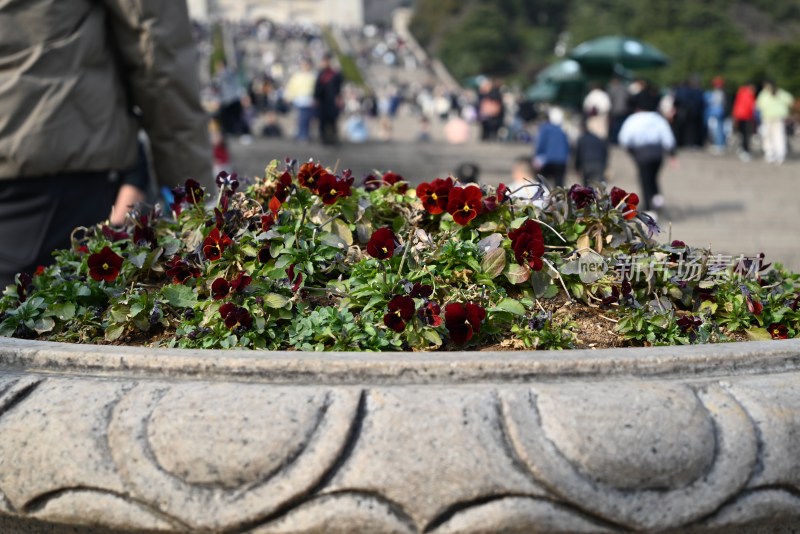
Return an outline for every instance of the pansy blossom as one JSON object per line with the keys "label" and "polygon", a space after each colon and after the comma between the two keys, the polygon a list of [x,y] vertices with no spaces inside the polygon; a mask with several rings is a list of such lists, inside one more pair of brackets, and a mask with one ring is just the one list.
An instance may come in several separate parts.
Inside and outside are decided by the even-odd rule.
{"label": "pansy blossom", "polygon": [[773,339],[788,339],[788,329],[785,325],[777,323],[771,323],[767,329]]}
{"label": "pansy blossom", "polygon": [[388,302],[388,311],[384,316],[384,324],[388,327],[396,332],[400,332],[404,331],[408,323],[413,317],[415,310],[415,305],[414,301],[411,297],[400,295],[396,295]]}
{"label": "pansy blossom", "polygon": [[191,204],[197,204],[202,203],[205,193],[204,189],[200,185],[197,181],[192,179],[188,179],[185,183],[184,188],[186,201]]}
{"label": "pansy blossom", "polygon": [[448,199],[450,192],[454,187],[452,178],[443,179],[438,178],[429,183],[421,183],[416,189],[417,196],[422,203],[425,210],[429,213],[434,215],[443,213],[448,208]]}
{"label": "pansy blossom", "polygon": [[242,292],[252,281],[252,277],[242,272],[230,281],[230,290],[233,292]]}
{"label": "pansy blossom", "polygon": [[330,205],[336,202],[340,197],[347,197],[351,195],[351,190],[350,185],[347,180],[341,179],[331,174],[325,174],[320,178],[318,183],[317,192],[325,205]]}
{"label": "pansy blossom", "polygon": [[633,219],[636,215],[639,202],[639,197],[634,193],[628,193],[624,190],[617,187],[613,187],[610,193],[610,198],[612,207],[616,208],[618,207],[622,209],[624,218],[627,220]]}
{"label": "pansy blossom", "polygon": [[439,327],[442,323],[442,319],[440,315],[440,308],[439,304],[433,301],[427,301],[418,309],[417,313],[421,320],[431,327]]}
{"label": "pansy blossom", "polygon": [[480,188],[473,186],[455,187],[451,189],[448,198],[447,210],[452,216],[455,222],[463,226],[465,226],[479,214],[482,208],[482,194]]}
{"label": "pansy blossom", "polygon": [[536,271],[542,270],[543,264],[542,257],[544,254],[544,241],[542,231],[538,222],[528,219],[517,229],[509,232],[508,236],[512,242],[512,249],[517,263],[521,265],[526,265]]}
{"label": "pansy blossom", "polygon": [[233,241],[224,233],[220,233],[219,229],[215,227],[204,240],[202,249],[205,257],[210,261],[215,261],[220,259],[226,248],[232,245]]}
{"label": "pansy blossom", "polygon": [[379,259],[387,259],[392,257],[394,253],[397,244],[396,237],[393,231],[389,228],[384,227],[377,230],[372,234],[366,248],[368,254],[374,258]]}
{"label": "pansy blossom", "polygon": [[223,278],[218,278],[212,283],[211,290],[211,295],[214,300],[220,300],[224,298],[229,294],[230,290],[230,285],[228,281]]}
{"label": "pansy blossom", "polygon": [[106,245],[99,253],[91,254],[88,259],[89,274],[92,279],[99,281],[113,282],[118,276],[124,259],[118,255]]}
{"label": "pansy blossom", "polygon": [[589,187],[584,187],[577,184],[574,184],[570,189],[568,194],[578,209],[582,209],[590,204],[595,198],[595,190]]}
{"label": "pansy blossom", "polygon": [[219,312],[223,319],[225,326],[230,329],[233,329],[238,326],[245,328],[249,328],[252,324],[252,317],[247,309],[238,306],[230,302],[225,304],[224,304],[219,308]]}
{"label": "pansy blossom", "polygon": [[166,265],[167,269],[166,274],[171,277],[174,284],[184,284],[189,278],[198,278],[201,274],[201,270],[197,267],[191,265],[179,256],[175,255]]}
{"label": "pansy blossom", "polygon": [[445,324],[450,334],[451,340],[457,344],[463,344],[470,340],[474,334],[480,332],[481,326],[486,317],[486,311],[480,306],[470,303],[465,304],[457,303],[450,303],[445,308]]}
{"label": "pansy blossom", "polygon": [[300,184],[313,192],[317,192],[321,178],[331,174],[323,167],[319,163],[308,162],[301,165],[298,172],[298,180]]}

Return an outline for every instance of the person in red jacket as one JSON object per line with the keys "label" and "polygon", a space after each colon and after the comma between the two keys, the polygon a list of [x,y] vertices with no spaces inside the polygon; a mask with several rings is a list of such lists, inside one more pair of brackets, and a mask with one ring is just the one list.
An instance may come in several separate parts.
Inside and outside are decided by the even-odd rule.
{"label": "person in red jacket", "polygon": [[749,147],[750,139],[755,127],[755,105],[756,99],[755,86],[751,83],[739,87],[734,102],[732,112],[732,117],[741,137],[741,146],[739,152],[739,157],[744,161],[750,161],[751,157]]}

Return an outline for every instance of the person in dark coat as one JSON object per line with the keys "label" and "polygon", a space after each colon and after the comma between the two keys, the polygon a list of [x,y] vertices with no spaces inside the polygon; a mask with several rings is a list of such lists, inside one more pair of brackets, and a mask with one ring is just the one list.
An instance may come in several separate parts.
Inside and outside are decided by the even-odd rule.
{"label": "person in dark coat", "polygon": [[316,81],[314,92],[314,98],[317,109],[317,114],[319,122],[320,138],[324,144],[334,144],[338,142],[338,135],[337,122],[342,106],[341,92],[343,81],[341,73],[332,67],[330,54],[326,54],[323,58]]}
{"label": "person in dark coat", "polygon": [[608,145],[608,141],[598,136],[584,125],[584,130],[578,139],[575,150],[575,169],[582,177],[584,185],[588,187],[593,182],[601,183],[605,182],[609,151]]}

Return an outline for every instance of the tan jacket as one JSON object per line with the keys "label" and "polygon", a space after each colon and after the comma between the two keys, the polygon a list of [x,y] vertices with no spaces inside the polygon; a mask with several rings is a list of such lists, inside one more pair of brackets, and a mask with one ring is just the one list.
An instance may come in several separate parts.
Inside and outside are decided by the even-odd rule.
{"label": "tan jacket", "polygon": [[[142,125],[150,137],[157,178],[161,184],[176,185],[191,177],[208,184],[212,181],[207,119],[199,99],[198,65],[185,0],[4,0],[0,2],[0,180],[71,172],[121,170],[129,168],[136,162],[137,130]],[[141,110],[141,125],[131,111],[135,105]]]}

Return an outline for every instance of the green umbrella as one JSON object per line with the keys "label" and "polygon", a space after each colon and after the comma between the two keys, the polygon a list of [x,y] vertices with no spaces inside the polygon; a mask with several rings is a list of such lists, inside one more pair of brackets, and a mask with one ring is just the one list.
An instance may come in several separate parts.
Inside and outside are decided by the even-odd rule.
{"label": "green umbrella", "polygon": [[582,82],[587,79],[583,72],[579,63],[568,58],[567,60],[559,61],[551,65],[539,72],[537,76],[537,81],[558,82],[566,82],[573,81]]}
{"label": "green umbrella", "polygon": [[662,67],[668,64],[669,60],[667,56],[652,45],[629,37],[619,36],[605,36],[579,44],[570,54],[570,57],[586,68],[611,68],[642,69]]}
{"label": "green umbrella", "polygon": [[554,102],[558,96],[559,86],[556,82],[540,81],[530,87],[526,92],[527,99],[536,102]]}

